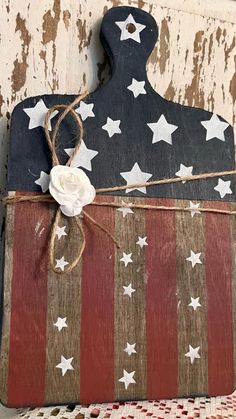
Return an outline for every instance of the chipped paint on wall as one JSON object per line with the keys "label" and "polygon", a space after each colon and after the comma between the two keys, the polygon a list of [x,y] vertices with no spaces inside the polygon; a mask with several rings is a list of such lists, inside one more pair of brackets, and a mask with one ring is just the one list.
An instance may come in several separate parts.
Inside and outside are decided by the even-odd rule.
{"label": "chipped paint on wall", "polygon": [[63,21],[65,25],[65,28],[68,30],[70,22],[71,14],[69,10],[63,10]]}
{"label": "chipped paint on wall", "polygon": [[18,12],[16,17],[16,21],[15,32],[19,32],[21,41],[21,50],[20,54],[16,58],[13,63],[13,69],[11,77],[12,99],[16,98],[16,93],[25,85],[26,81],[26,74],[28,65],[27,60],[29,52],[29,45],[31,41],[31,36],[26,26],[26,19],[22,18],[19,12]]}
{"label": "chipped paint on wall", "polygon": [[92,33],[92,29],[91,27],[87,33],[86,25],[86,21],[85,19],[83,20],[80,18],[79,18],[76,23],[78,31],[79,45],[78,44],[79,52],[80,52],[85,48],[89,47],[91,41]]}
{"label": "chipped paint on wall", "polygon": [[42,30],[43,28],[42,35],[42,43],[45,45],[51,41],[55,42],[57,34],[59,20],[60,20],[61,9],[60,6],[60,0],[54,0],[52,11],[49,9],[43,16],[43,21]]}
{"label": "chipped paint on wall", "polygon": [[168,22],[166,18],[164,18],[161,23],[160,32],[159,42],[160,44],[160,52],[159,61],[160,73],[162,74],[165,72],[166,68],[166,64],[169,59],[170,55],[170,35],[169,31]]}

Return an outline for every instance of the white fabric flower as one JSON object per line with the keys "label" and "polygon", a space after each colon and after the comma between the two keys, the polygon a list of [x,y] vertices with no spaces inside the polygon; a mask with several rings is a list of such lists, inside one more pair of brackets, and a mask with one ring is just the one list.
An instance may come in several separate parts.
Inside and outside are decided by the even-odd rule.
{"label": "white fabric flower", "polygon": [[91,183],[88,177],[82,169],[76,168],[61,165],[57,165],[52,168],[50,173],[50,177],[49,188],[50,193],[56,201],[60,204],[60,208],[63,214],[70,217],[78,215],[81,213],[83,206],[90,204],[94,199],[96,194],[95,189]]}

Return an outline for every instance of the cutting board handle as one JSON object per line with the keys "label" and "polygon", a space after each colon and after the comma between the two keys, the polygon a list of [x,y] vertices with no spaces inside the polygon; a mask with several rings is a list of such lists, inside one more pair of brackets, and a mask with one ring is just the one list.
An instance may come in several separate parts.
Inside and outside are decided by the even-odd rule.
{"label": "cutting board handle", "polygon": [[153,49],[158,37],[158,27],[153,17],[142,9],[126,6],[110,8],[104,17],[102,22],[100,35],[101,41],[109,57],[112,69],[112,74],[122,80],[130,79],[130,77],[134,77],[138,79],[146,79],[146,62]]}

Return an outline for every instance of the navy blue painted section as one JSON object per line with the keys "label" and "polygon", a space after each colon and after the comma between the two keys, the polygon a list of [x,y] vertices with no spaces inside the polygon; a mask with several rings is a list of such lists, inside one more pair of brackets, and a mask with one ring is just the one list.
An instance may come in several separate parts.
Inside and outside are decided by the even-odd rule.
{"label": "navy blue painted section", "polygon": [[[105,187],[126,184],[120,173],[130,171],[136,161],[143,172],[153,173],[152,179],[174,177],[181,163],[187,166],[193,166],[193,174],[235,169],[233,128],[229,126],[225,131],[225,142],[215,138],[206,142],[206,130],[200,122],[211,119],[212,114],[204,110],[184,106],[167,101],[155,92],[149,83],[146,73],[146,62],[156,42],[158,31],[155,21],[149,14],[140,9],[128,7],[117,7],[109,10],[103,20],[101,30],[101,39],[110,59],[113,74],[109,82],[86,97],[86,103],[94,103],[94,118],[87,118],[84,123],[85,132],[84,139],[87,147],[100,153],[92,160],[92,172],[85,170],[95,187]],[[8,190],[42,191],[34,182],[39,176],[41,170],[49,173],[51,167],[50,154],[44,137],[43,128],[28,129],[29,118],[22,108],[33,107],[41,97],[48,107],[58,103],[66,104],[72,101],[76,96],[58,95],[43,95],[40,97],[28,98],[16,106],[12,116],[8,179]],[[206,180],[149,187],[146,196],[137,190],[127,194],[133,196],[168,197],[172,198],[191,199],[220,200],[219,192],[213,190],[217,183],[217,178]],[[162,141],[152,144],[152,131],[146,124],[156,122],[163,113],[168,122],[179,127],[172,135],[172,145]],[[115,22],[125,20],[130,13],[138,23],[147,25],[140,33],[141,44],[131,39],[120,41],[120,30]],[[60,132],[58,151],[62,163],[66,162],[67,156],[63,149],[74,146],[76,128],[72,118],[68,117]],[[122,133],[109,138],[107,132],[101,128],[106,123],[107,117],[121,121],[120,126]],[[126,87],[131,84],[132,78],[145,81],[146,94],[141,94],[136,99]],[[224,180],[231,180],[232,195],[226,195],[223,200],[232,202],[236,197],[235,176],[224,176]],[[116,193],[116,195],[127,195],[124,190]]]}

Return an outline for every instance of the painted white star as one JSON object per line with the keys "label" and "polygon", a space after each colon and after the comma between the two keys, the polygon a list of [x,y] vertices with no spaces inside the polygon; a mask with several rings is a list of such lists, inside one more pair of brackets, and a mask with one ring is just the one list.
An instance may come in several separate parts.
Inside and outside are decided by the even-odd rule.
{"label": "painted white star", "polygon": [[140,38],[140,34],[141,32],[146,26],[135,21],[132,15],[133,14],[129,14],[125,21],[119,21],[114,23],[119,27],[121,31],[120,40],[123,41],[129,39],[131,39],[139,43],[141,42]]}
{"label": "painted white star", "polygon": [[[192,176],[193,166],[190,166],[188,167],[182,164],[180,164],[180,168],[179,171],[178,171],[174,174],[179,177],[183,177]],[[186,183],[186,181],[182,181],[182,183]]]}
{"label": "painted white star", "polygon": [[120,123],[122,121],[118,120],[113,120],[109,117],[107,117],[107,121],[106,124],[102,126],[102,129],[106,131],[107,131],[108,134],[110,138],[115,134],[121,134]]}
{"label": "painted white star", "polygon": [[133,353],[137,353],[135,349],[136,343],[132,344],[129,344],[127,341],[127,345],[125,349],[124,350],[130,357]]}
{"label": "painted white star", "polygon": [[123,286],[124,291],[123,295],[127,295],[131,298],[133,292],[137,291],[136,290],[132,288],[131,283],[127,286]]}
{"label": "painted white star", "polygon": [[194,267],[195,267],[196,264],[202,264],[201,260],[200,259],[201,253],[194,253],[191,249],[191,253],[190,257],[186,258],[186,260],[191,262],[193,268]]}
{"label": "painted white star", "polygon": [[225,181],[220,178],[219,177],[217,186],[214,187],[214,190],[218,191],[220,193],[220,197],[223,198],[224,198],[226,194],[232,194],[232,191],[230,187],[231,185],[231,181]]}
{"label": "painted white star", "polygon": [[201,307],[201,304],[199,302],[200,297],[195,298],[191,297],[191,303],[187,304],[192,307],[193,307],[194,312],[197,308],[197,307]]}
{"label": "painted white star", "polygon": [[[92,168],[91,161],[98,153],[99,152],[91,149],[88,149],[85,144],[83,140],[78,151],[73,158],[70,164],[71,167],[82,167],[92,172]],[[71,156],[74,151],[74,148],[68,148],[64,150],[68,156]]]}
{"label": "painted white star", "polygon": [[136,98],[141,94],[145,94],[147,93],[144,87],[145,85],[145,81],[138,81],[134,78],[132,78],[132,83],[126,88],[129,90],[133,93],[134,97],[135,98]]}
{"label": "painted white star", "polygon": [[128,254],[127,255],[124,251],[123,253],[123,257],[119,260],[123,262],[124,262],[126,268],[128,264],[128,263],[132,263],[133,261],[131,257],[132,255],[132,253]]}
{"label": "painted white star", "polygon": [[62,270],[63,272],[65,267],[65,266],[69,264],[66,260],[65,262],[64,256],[60,259],[56,259],[56,264],[55,268],[58,268]]}
{"label": "painted white star", "polygon": [[74,370],[73,366],[71,364],[73,360],[73,357],[68,359],[67,359],[63,356],[61,356],[61,361],[57,366],[56,364],[56,368],[58,368],[62,370],[62,376],[64,376],[68,370]]}
{"label": "painted white star", "polygon": [[194,348],[190,345],[189,346],[189,352],[185,354],[185,357],[189,357],[191,361],[191,363],[192,365],[195,359],[199,359],[200,357],[199,352],[198,354],[200,347],[201,346]]}
{"label": "painted white star", "polygon": [[60,240],[62,236],[67,236],[67,233],[65,232],[66,226],[61,227],[57,226],[56,229],[56,234],[58,238],[58,240]]}
{"label": "painted white star", "polygon": [[[141,170],[137,162],[136,162],[130,172],[123,172],[119,174],[126,180],[127,184],[127,185],[134,184],[138,184],[147,182],[152,176],[152,174],[144,172]],[[132,188],[128,188],[126,189],[126,193],[128,193],[134,190],[137,190],[145,194],[146,194],[146,186],[142,187],[136,187]]]}
{"label": "painted white star", "polygon": [[198,209],[200,205],[200,203],[194,204],[191,200],[190,203],[189,208],[191,209],[190,213],[191,211],[191,217],[193,218],[195,214],[201,214],[201,213]]}
{"label": "painted white star", "polygon": [[149,245],[148,244],[146,240],[147,240],[147,237],[146,236],[142,238],[143,237],[138,236],[138,241],[135,243],[138,245],[142,248],[145,246]]}
{"label": "painted white star", "polygon": [[45,193],[48,189],[49,187],[50,175],[46,173],[43,171],[41,171],[40,174],[40,176],[34,183],[40,186],[41,188],[43,193]]}
{"label": "painted white star", "polygon": [[55,325],[58,329],[58,331],[60,331],[64,328],[67,328],[68,326],[66,322],[67,318],[66,317],[64,318],[59,317],[58,316],[57,321],[58,322],[54,323],[54,327]]}
{"label": "painted white star", "polygon": [[213,114],[210,120],[205,121],[201,121],[201,123],[207,131],[206,136],[206,141],[216,138],[224,142],[225,141],[225,137],[224,132],[230,124],[220,120],[216,114]]}
{"label": "painted white star", "polygon": [[128,387],[131,383],[136,383],[136,382],[133,377],[135,373],[135,371],[133,371],[129,373],[125,370],[123,368],[123,377],[122,377],[117,381],[124,383],[126,391]]}
{"label": "painted white star", "polygon": [[84,121],[89,117],[95,117],[95,115],[93,111],[94,104],[92,103],[88,104],[83,101],[81,101],[79,106],[76,110],[77,113],[81,116],[82,120],[83,121]]}
{"label": "painted white star", "polygon": [[[30,119],[28,127],[29,130],[32,129],[39,127],[44,127],[45,119],[46,114],[49,109],[46,106],[43,100],[41,98],[36,104],[34,107],[28,108],[24,108],[23,111],[28,115]],[[54,111],[51,115],[48,122],[48,128],[50,131],[52,130],[51,121],[58,113],[58,111]]]}
{"label": "painted white star", "polygon": [[163,113],[156,123],[147,123],[148,127],[152,130],[153,134],[152,144],[153,142],[153,144],[160,141],[163,141],[171,145],[172,145],[172,133],[176,131],[178,128],[178,126],[168,123],[164,115]]}
{"label": "painted white star", "polygon": [[117,208],[117,211],[123,212],[122,213],[124,219],[126,215],[129,214],[133,213],[133,211],[130,207],[129,209],[129,204],[124,202],[122,199],[122,203],[123,207]]}

